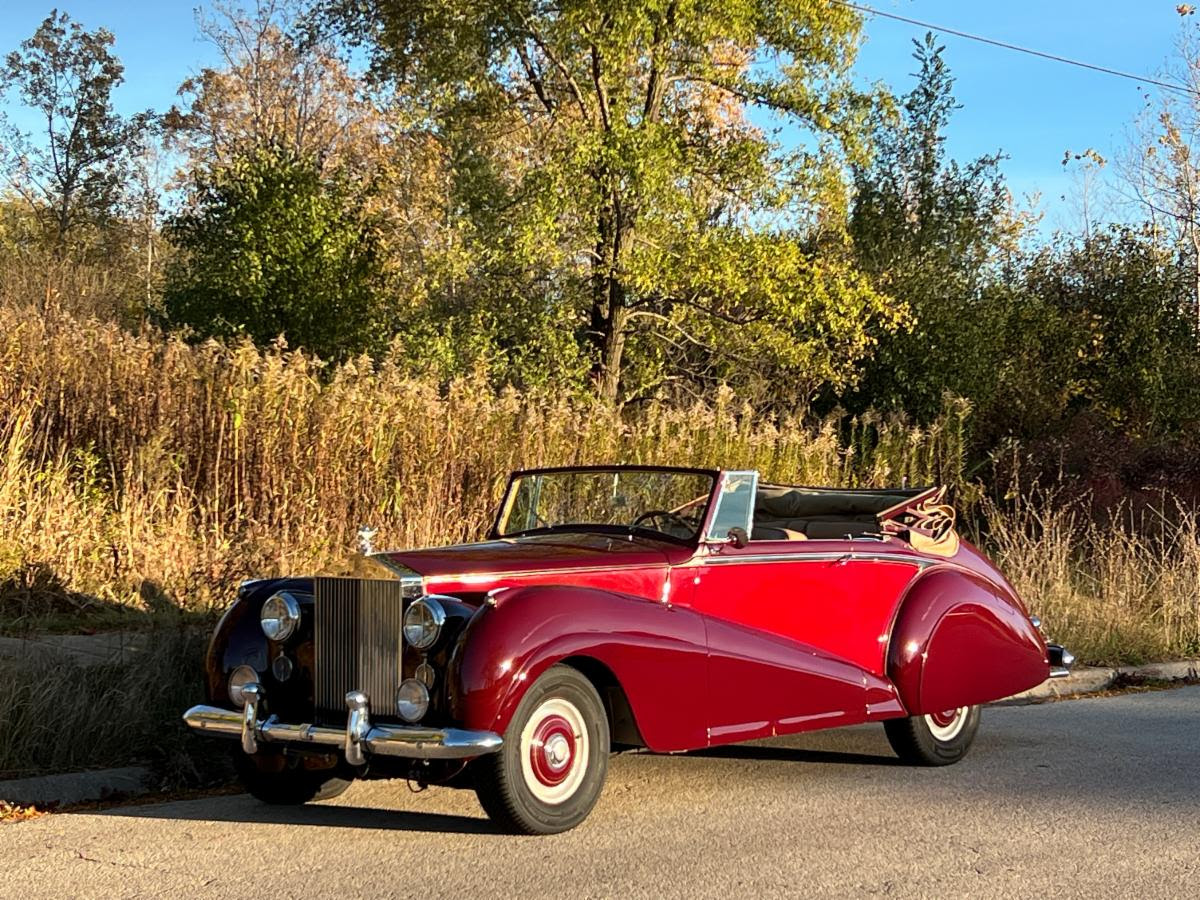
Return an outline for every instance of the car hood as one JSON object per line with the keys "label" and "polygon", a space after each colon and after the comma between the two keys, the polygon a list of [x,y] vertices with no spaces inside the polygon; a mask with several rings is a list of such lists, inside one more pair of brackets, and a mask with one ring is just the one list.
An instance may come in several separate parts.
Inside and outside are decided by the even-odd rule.
{"label": "car hood", "polygon": [[374,554],[380,561],[390,566],[403,566],[423,576],[441,576],[455,574],[504,574],[519,572],[639,566],[664,566],[687,558],[693,552],[688,548],[666,541],[658,541],[638,536],[630,537],[590,533],[562,533],[495,540],[444,547],[402,551],[388,551]]}

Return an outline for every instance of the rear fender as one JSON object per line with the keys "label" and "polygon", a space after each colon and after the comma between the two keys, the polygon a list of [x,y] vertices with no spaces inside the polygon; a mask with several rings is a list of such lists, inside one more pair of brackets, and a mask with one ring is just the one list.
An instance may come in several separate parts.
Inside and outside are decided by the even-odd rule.
{"label": "rear fender", "polygon": [[980,575],[957,567],[939,566],[927,570],[911,584],[900,606],[889,643],[888,672],[909,715],[932,713],[1002,699],[1040,684],[1050,675],[1046,646],[1017,598],[1006,586],[995,584]]}
{"label": "rear fender", "polygon": [[526,689],[550,667],[571,657],[593,659],[607,668],[619,682],[646,747],[659,752],[704,747],[707,743],[703,702],[705,694],[705,635],[703,621],[695,612],[629,595],[595,589],[565,586],[533,586],[502,591],[470,621],[455,655],[452,676],[455,682],[452,713],[464,727],[504,733]]}

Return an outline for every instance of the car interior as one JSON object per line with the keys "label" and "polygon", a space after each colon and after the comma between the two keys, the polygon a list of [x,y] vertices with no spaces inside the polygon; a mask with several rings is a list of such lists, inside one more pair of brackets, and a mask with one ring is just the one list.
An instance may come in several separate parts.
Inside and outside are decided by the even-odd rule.
{"label": "car interior", "polygon": [[879,537],[881,530],[878,514],[921,493],[921,489],[855,490],[760,484],[756,493],[751,541],[767,541]]}

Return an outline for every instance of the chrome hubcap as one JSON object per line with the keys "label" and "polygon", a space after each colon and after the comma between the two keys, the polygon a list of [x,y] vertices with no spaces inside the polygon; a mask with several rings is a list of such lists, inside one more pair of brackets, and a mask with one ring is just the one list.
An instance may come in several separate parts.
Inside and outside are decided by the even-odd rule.
{"label": "chrome hubcap", "polygon": [[569,759],[569,745],[565,737],[560,734],[555,734],[545,743],[543,749],[548,763],[552,769],[560,769],[566,765]]}

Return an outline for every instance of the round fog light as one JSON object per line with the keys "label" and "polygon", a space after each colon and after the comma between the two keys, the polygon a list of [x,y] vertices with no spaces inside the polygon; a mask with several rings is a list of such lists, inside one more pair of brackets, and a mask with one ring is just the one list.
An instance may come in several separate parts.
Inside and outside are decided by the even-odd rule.
{"label": "round fog light", "polygon": [[245,698],[243,694],[243,688],[248,684],[259,682],[259,677],[256,671],[248,665],[237,666],[231,673],[228,682],[228,694],[231,701],[235,706],[242,708],[245,704]]}
{"label": "round fog light", "polygon": [[272,671],[276,679],[281,682],[287,681],[292,675],[294,668],[292,661],[286,655],[280,655],[274,661],[272,665]]}
{"label": "round fog light", "polygon": [[421,719],[428,710],[430,699],[429,692],[424,683],[414,678],[410,678],[401,683],[396,694],[396,708],[400,717],[409,722],[415,722]]}

